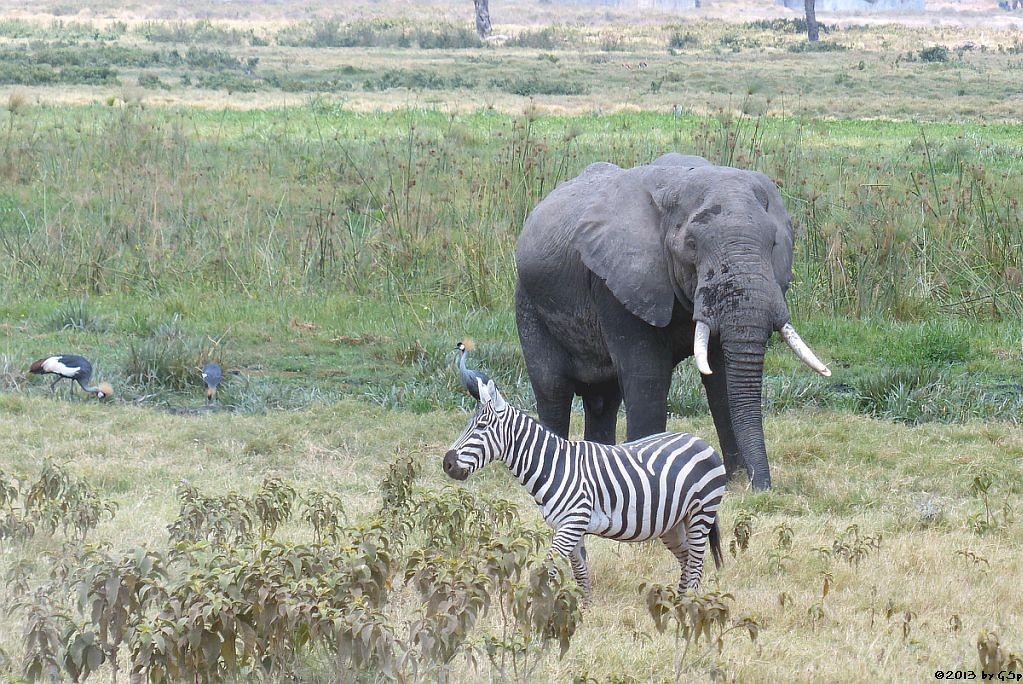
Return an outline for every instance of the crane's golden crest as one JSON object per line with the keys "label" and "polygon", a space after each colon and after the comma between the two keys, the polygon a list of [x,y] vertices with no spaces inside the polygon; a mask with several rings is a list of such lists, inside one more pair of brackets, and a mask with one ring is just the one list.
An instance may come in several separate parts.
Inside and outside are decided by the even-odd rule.
{"label": "crane's golden crest", "polygon": [[108,397],[112,396],[114,391],[112,386],[108,383],[104,382],[98,385],[98,388],[104,397]]}
{"label": "crane's golden crest", "polygon": [[463,341],[464,346],[468,351],[472,351],[475,349],[475,345],[474,341],[470,338],[466,337]]}

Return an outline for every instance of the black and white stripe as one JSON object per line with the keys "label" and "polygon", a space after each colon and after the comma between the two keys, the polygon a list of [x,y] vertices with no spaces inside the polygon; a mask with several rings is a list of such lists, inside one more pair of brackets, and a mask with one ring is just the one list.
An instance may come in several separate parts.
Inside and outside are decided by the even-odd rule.
{"label": "black and white stripe", "polygon": [[662,433],[617,446],[563,439],[505,401],[492,383],[480,384],[480,405],[465,430],[444,457],[444,470],[450,476],[461,481],[496,458],[502,460],[536,500],[546,521],[555,531],[551,549],[570,559],[576,580],[588,593],[590,588],[583,539],[587,533],[624,542],[660,538],[678,559],[682,571],[680,587],[696,589],[701,582],[704,553],[709,539],[716,564],[721,565],[720,538],[716,518],[727,480],[721,458],[704,440],[687,433]]}

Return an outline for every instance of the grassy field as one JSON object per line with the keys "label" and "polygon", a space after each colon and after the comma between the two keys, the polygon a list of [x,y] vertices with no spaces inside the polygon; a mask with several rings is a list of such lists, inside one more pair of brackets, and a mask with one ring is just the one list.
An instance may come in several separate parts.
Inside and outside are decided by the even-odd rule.
{"label": "grassy field", "polygon": [[[371,3],[339,16],[321,6],[194,9],[95,5],[91,14],[5,3],[0,28],[0,177],[0,569],[7,581],[0,593],[0,673],[11,680],[86,676],[127,680],[131,665],[178,679],[541,681],[920,681],[941,670],[1019,669],[1023,637],[1021,498],[1023,489],[1023,216],[1019,72],[1023,49],[1010,27],[979,12],[953,26],[834,22],[820,51],[806,52],[795,22],[758,4],[743,24],[710,15],[637,21],[610,11],[583,25],[581,11],[520,2],[502,44],[480,47],[455,10],[412,7],[397,18]],[[755,494],[733,481],[722,515],[727,565],[708,573],[703,603],[680,600],[720,643],[657,629],[647,608],[652,584],[674,585],[676,562],[660,545],[589,542],[596,591],[586,611],[536,612],[578,600],[570,586],[536,581],[547,539],[532,503],[499,465],[455,487],[442,476],[439,460],[473,409],[453,370],[453,344],[468,335],[479,345],[473,356],[516,405],[533,408],[511,310],[514,241],[527,212],[551,189],[598,159],[631,167],[674,149],[765,172],[779,183],[798,232],[790,303],[797,326],[836,374],[812,378],[784,348],[770,347],[765,366],[766,431],[776,489]],[[85,353],[118,392],[109,402],[71,398],[25,372],[34,359],[56,353]],[[673,381],[669,427],[715,437],[697,374],[684,362]],[[210,358],[230,372],[217,404],[204,405],[198,368]],[[271,604],[258,636],[218,637]]]}

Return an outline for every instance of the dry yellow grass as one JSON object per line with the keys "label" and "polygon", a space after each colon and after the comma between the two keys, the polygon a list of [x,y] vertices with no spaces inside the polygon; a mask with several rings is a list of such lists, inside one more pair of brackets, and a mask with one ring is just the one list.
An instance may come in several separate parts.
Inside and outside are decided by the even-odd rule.
{"label": "dry yellow grass", "polygon": [[[726,549],[739,512],[755,514],[749,550],[727,558],[724,570],[708,572],[707,586],[734,593],[733,614],[754,616],[764,628],[755,644],[738,634],[727,637],[722,655],[694,648],[686,678],[704,678],[713,667],[737,681],[922,681],[938,669],[978,669],[975,641],[980,630],[996,630],[1005,645],[1019,651],[1023,632],[1023,599],[1017,587],[1023,574],[1023,532],[1015,522],[983,534],[972,531],[969,518],[984,509],[970,489],[973,473],[993,472],[996,516],[1019,515],[1023,470],[1023,429],[997,425],[907,427],[838,413],[777,416],[766,421],[777,489],[753,495],[734,482],[722,513]],[[536,508],[500,465],[492,466],[463,485],[447,482],[439,467],[441,453],[461,429],[466,416],[453,413],[418,415],[390,412],[351,402],[304,411],[245,416],[223,413],[176,415],[124,404],[73,403],[41,397],[9,396],[1,405],[0,469],[35,473],[46,457],[64,463],[120,503],[118,515],[98,529],[91,540],[111,542],[115,549],[166,544],[165,529],[176,513],[175,486],[183,479],[207,493],[251,492],[266,473],[278,474],[302,491],[315,486],[342,493],[352,513],[366,512],[378,504],[377,484],[396,448],[417,451],[424,467],[423,487],[462,486],[519,502],[522,520],[538,520]],[[656,635],[638,587],[645,582],[674,583],[676,562],[659,543],[628,545],[593,539],[588,543],[595,580],[594,602],[563,661],[548,656],[539,668],[543,680],[560,681],[585,673],[600,680],[629,673],[638,681],[670,681],[675,647],[671,637]],[[828,550],[854,524],[862,537],[881,534],[882,543],[854,565]],[[59,541],[42,538],[22,549],[5,543],[3,561],[59,547]],[[18,624],[9,620],[0,627],[0,644],[16,653]],[[674,422],[670,427],[714,435],[707,420]],[[779,549],[778,526],[792,529],[792,549]],[[485,671],[462,671],[459,677],[486,682]],[[822,597],[825,573],[830,573],[830,593]]]}

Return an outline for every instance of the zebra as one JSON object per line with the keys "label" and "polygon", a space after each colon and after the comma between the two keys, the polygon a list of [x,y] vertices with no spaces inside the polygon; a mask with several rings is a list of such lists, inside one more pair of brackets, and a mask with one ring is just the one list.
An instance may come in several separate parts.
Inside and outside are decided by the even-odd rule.
{"label": "zebra", "polygon": [[708,540],[716,567],[723,565],[719,528],[716,518],[726,486],[726,473],[720,456],[703,440],[689,433],[665,432],[616,446],[561,438],[519,409],[509,405],[493,383],[478,381],[479,404],[467,427],[443,457],[443,470],[452,479],[463,480],[495,459],[501,459],[533,497],[554,534],[548,560],[557,552],[569,560],[574,577],[588,599],[592,591],[583,538],[588,534],[623,541],[643,541],[657,537],[666,545],[681,565],[680,590],[698,589],[702,578],[704,554]]}

